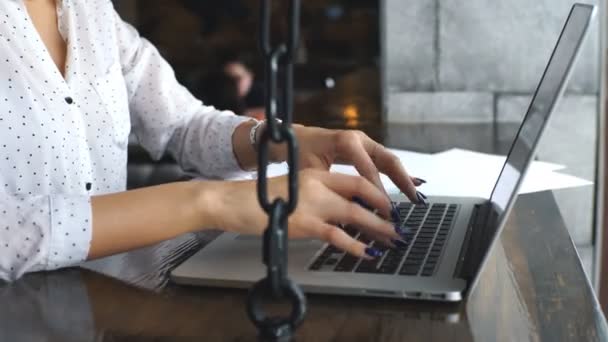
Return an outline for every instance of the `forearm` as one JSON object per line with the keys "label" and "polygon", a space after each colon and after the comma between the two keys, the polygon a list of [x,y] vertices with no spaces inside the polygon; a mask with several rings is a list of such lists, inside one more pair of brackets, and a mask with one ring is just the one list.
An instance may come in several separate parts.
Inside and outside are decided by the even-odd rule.
{"label": "forearm", "polygon": [[91,245],[89,251],[88,259],[92,259],[119,253],[146,246],[176,237],[182,234],[206,228],[211,228],[215,224],[211,216],[214,211],[212,207],[213,203],[214,190],[219,186],[219,182],[183,182],[168,184],[118,193],[93,197],[91,201],[93,220],[93,227]]}

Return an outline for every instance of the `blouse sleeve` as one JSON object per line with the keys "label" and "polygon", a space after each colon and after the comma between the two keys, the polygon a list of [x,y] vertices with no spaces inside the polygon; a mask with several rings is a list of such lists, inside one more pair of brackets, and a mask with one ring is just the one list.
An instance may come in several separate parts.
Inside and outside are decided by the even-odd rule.
{"label": "blouse sleeve", "polygon": [[40,196],[16,196],[0,193],[0,280],[13,281],[25,273],[42,270],[52,270],[77,264],[87,258],[91,239],[92,213],[89,196],[70,196],[62,195]]}
{"label": "blouse sleeve", "polygon": [[140,143],[154,159],[160,159],[165,152],[170,153],[186,171],[193,171],[207,177],[220,178],[235,178],[247,175],[240,167],[233,151],[232,136],[235,128],[249,118],[238,116],[231,112],[218,110],[213,107],[204,105],[176,80],[173,70],[151,43],[140,36],[134,28],[125,22],[114,11],[121,64],[127,87],[130,107],[132,128]]}

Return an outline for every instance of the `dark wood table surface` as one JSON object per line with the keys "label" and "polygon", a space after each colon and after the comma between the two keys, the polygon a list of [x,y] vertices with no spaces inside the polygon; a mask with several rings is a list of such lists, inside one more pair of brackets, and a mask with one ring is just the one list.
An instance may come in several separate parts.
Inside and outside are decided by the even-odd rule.
{"label": "dark wood table surface", "polygon": [[[606,341],[608,337],[605,319],[584,272],[571,239],[550,191],[520,196],[477,290],[471,293],[468,302],[447,304],[413,301],[314,295],[308,295],[308,315],[297,333],[298,341]],[[213,238],[218,233],[189,234],[148,248],[87,263],[84,267],[27,275],[12,284],[0,284],[0,341],[50,341],[256,341],[256,331],[247,318],[244,308],[246,291],[225,289],[179,286],[168,279],[169,271]],[[515,127],[482,125],[413,125],[376,129],[370,128],[370,134],[391,146],[432,152],[455,146],[489,152],[506,150]]]}

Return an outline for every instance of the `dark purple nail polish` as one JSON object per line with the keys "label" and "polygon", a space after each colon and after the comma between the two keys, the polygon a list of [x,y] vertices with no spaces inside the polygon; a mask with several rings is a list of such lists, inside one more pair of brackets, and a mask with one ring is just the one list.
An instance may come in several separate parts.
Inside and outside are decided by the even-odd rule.
{"label": "dark purple nail polish", "polygon": [[416,229],[417,228],[405,226],[401,227],[397,227],[397,225],[395,228],[398,234],[400,235],[404,235],[408,233],[413,233]]}
{"label": "dark purple nail polish", "polygon": [[418,190],[416,193],[418,201],[418,203],[425,206],[426,207],[428,207],[429,203],[426,196],[420,192]]}
{"label": "dark purple nail polish", "polygon": [[391,214],[393,222],[394,222],[400,225],[401,224],[400,219],[399,211],[398,210],[393,202],[391,202],[392,207]]}
{"label": "dark purple nail polish", "polygon": [[419,178],[416,177],[415,179],[418,183],[422,184],[426,184],[427,182],[426,180]]}
{"label": "dark purple nail polish", "polygon": [[394,227],[396,233],[400,235],[404,235],[406,232],[401,226],[396,224]]}
{"label": "dark purple nail polish", "polygon": [[392,240],[391,242],[396,246],[399,248],[405,248],[409,245],[404,241],[402,240]]}
{"label": "dark purple nail polish", "polygon": [[412,237],[417,234],[416,233],[420,227],[403,226],[402,229],[405,233],[409,233]]}
{"label": "dark purple nail polish", "polygon": [[357,196],[353,196],[352,199],[352,201],[356,203],[362,207],[370,211],[374,210],[373,209],[369,204],[367,204],[364,200]]}
{"label": "dark purple nail polish", "polygon": [[369,247],[365,249],[365,253],[369,256],[375,258],[380,257],[384,254],[381,251],[371,247]]}

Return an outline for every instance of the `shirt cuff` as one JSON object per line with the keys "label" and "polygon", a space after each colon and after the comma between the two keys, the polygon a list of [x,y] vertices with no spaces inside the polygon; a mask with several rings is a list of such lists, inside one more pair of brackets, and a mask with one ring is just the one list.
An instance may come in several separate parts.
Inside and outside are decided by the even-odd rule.
{"label": "shirt cuff", "polygon": [[216,148],[212,149],[212,153],[217,154],[210,159],[216,161],[214,167],[213,173],[221,175],[223,179],[245,179],[249,178],[253,175],[252,171],[243,170],[237,160],[234,150],[232,141],[234,132],[239,125],[245,122],[253,120],[252,118],[242,116],[238,116],[228,111],[222,111],[215,124],[216,126],[214,130],[217,134],[215,144]]}
{"label": "shirt cuff", "polygon": [[50,270],[74,265],[87,259],[92,237],[92,210],[90,197],[86,196],[74,196],[54,195],[50,197],[51,220],[51,224],[47,265],[46,269]]}

